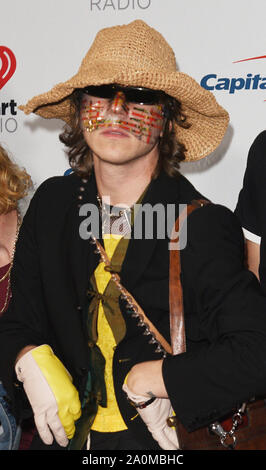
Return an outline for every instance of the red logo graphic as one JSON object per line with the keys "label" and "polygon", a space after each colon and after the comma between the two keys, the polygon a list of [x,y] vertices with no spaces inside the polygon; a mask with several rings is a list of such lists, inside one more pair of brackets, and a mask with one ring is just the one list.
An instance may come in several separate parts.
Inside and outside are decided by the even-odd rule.
{"label": "red logo graphic", "polygon": [[8,47],[4,46],[0,46],[0,91],[3,87],[7,83],[14,73],[16,69],[16,58],[14,54]]}
{"label": "red logo graphic", "polygon": [[244,59],[236,61],[232,62],[234,63],[237,63],[247,61],[261,59],[266,58],[266,55],[262,56],[261,56],[250,58]]}
{"label": "red logo graphic", "polygon": [[[262,59],[266,59],[266,55],[262,55],[264,56],[260,56],[244,59],[239,60],[237,61],[232,62],[234,63],[238,63],[248,61]],[[266,101],[265,99],[264,101]]]}

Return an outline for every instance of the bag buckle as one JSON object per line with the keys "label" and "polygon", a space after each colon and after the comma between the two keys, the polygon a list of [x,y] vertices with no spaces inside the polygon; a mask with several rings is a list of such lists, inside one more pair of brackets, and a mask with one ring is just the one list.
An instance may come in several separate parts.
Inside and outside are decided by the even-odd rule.
{"label": "bag buckle", "polygon": [[247,404],[243,403],[241,406],[232,417],[232,426],[229,431],[225,431],[222,425],[217,421],[213,423],[209,426],[210,431],[217,435],[220,439],[221,444],[228,449],[234,450],[237,443],[237,439],[235,433],[239,425],[243,422],[243,418],[246,408]]}

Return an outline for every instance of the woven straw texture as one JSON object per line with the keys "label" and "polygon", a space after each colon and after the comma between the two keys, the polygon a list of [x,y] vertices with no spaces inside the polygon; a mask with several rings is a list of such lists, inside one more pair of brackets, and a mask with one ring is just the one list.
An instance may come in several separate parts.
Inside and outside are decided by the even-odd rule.
{"label": "woven straw texture", "polygon": [[33,98],[25,105],[19,107],[27,114],[33,112],[45,118],[57,118],[69,123],[72,110],[70,104],[69,95],[77,88],[81,88],[91,85],[97,85],[114,83],[126,86],[140,86],[163,91],[177,99],[182,103],[184,113],[192,127],[186,129],[176,126],[177,139],[186,146],[186,161],[199,160],[212,152],[220,143],[228,126],[229,118],[228,114],[217,102],[213,94],[200,86],[193,78],[177,70],[174,52],[160,33],[141,20],[136,20],[127,25],[118,26],[102,29],[97,35],[91,47],[82,62],[77,74],[65,82],[57,84],[49,91]]}

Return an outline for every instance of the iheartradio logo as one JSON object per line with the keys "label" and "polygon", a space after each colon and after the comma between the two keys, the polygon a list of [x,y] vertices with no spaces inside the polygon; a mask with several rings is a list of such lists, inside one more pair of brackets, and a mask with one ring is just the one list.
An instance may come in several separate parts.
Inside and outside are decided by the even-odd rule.
{"label": "iheartradio logo", "polygon": [[13,52],[8,47],[4,46],[0,46],[0,91],[10,79],[13,75],[16,69],[16,58]]}

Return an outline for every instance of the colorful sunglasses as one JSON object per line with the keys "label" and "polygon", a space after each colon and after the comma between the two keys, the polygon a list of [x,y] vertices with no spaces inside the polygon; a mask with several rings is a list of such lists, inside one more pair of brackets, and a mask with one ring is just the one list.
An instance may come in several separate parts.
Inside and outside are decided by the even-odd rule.
{"label": "colorful sunglasses", "polygon": [[102,98],[110,100],[114,99],[115,95],[119,92],[123,92],[125,96],[127,102],[136,103],[142,105],[157,105],[161,103],[164,93],[160,91],[139,87],[124,87],[112,84],[113,85],[89,86],[81,90],[87,94],[95,97]]}

